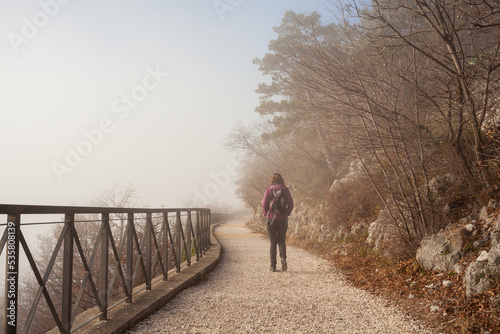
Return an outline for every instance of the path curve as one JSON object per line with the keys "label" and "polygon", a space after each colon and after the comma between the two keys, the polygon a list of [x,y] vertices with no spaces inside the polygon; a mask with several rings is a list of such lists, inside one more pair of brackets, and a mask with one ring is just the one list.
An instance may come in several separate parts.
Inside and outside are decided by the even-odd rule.
{"label": "path curve", "polygon": [[328,262],[297,248],[287,247],[289,269],[285,272],[269,272],[268,241],[259,234],[253,234],[244,224],[250,217],[243,217],[220,225],[215,228],[215,234],[224,249],[220,264],[207,277],[205,281],[180,293],[163,308],[133,328],[129,333],[334,333],[418,333],[429,334],[434,332],[405,316],[397,309],[388,305],[381,299],[348,285],[339,273]]}

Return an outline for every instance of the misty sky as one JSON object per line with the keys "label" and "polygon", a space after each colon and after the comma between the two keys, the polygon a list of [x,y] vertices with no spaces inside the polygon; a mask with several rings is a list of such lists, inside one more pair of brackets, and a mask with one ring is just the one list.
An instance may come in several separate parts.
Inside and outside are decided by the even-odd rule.
{"label": "misty sky", "polygon": [[142,1],[46,0],[34,1],[0,0],[0,154],[1,158],[0,203],[11,204],[88,205],[91,199],[113,184],[135,184],[139,205],[177,207],[193,200],[196,194],[202,194],[204,200],[234,203],[234,176],[229,168],[236,155],[223,149],[222,143],[237,123],[249,124],[259,117],[253,110],[258,105],[257,85],[264,80],[251,59],[265,55],[269,41],[276,37],[271,27],[279,25],[285,11],[289,9],[299,12],[319,11],[326,20],[329,16],[320,1],[290,0],[210,0]]}

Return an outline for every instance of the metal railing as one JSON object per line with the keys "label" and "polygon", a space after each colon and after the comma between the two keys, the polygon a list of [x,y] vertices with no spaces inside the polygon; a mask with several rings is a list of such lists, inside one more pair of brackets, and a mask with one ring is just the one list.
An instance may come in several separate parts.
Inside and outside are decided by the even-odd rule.
{"label": "metal railing", "polygon": [[[61,333],[70,333],[95,319],[106,320],[109,310],[124,302],[131,303],[140,286],[149,291],[155,282],[168,280],[169,271],[180,272],[183,265],[190,266],[193,255],[197,262],[210,247],[210,210],[201,208],[167,209],[144,209],[128,208],[0,205],[0,217],[4,217],[4,230],[0,242],[0,256],[5,249],[5,295],[3,311],[4,333],[28,333],[35,317],[42,307],[52,320]],[[44,261],[36,258],[25,237],[25,231],[33,225],[52,224],[54,249],[50,257],[46,256]],[[27,314],[22,315],[23,325],[19,323],[20,254],[29,262],[29,270],[36,281],[37,288]],[[99,308],[97,314],[78,325],[74,325],[76,315],[93,307]],[[31,215],[50,217],[61,215],[61,221],[39,222],[30,220]]]}

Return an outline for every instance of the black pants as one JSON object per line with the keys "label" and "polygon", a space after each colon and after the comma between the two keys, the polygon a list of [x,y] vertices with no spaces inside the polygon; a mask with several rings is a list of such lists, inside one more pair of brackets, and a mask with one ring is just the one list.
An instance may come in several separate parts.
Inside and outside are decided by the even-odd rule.
{"label": "black pants", "polygon": [[276,262],[277,252],[277,246],[279,246],[279,250],[280,258],[286,259],[286,246],[285,242],[286,234],[288,226],[288,219],[287,218],[283,219],[275,219],[270,227],[268,222],[267,229],[269,234],[270,242],[270,261],[272,267],[276,267],[277,261]]}

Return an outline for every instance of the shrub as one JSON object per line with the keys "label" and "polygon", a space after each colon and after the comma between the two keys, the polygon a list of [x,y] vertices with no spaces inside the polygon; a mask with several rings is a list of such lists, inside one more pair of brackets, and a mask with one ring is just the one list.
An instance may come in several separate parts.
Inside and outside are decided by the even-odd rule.
{"label": "shrub", "polygon": [[328,221],[332,228],[337,228],[342,227],[349,229],[354,223],[369,222],[375,220],[380,210],[381,202],[379,197],[367,176],[362,176],[352,180],[345,181],[335,186],[335,190],[331,191],[328,195],[327,204],[327,211]]}

